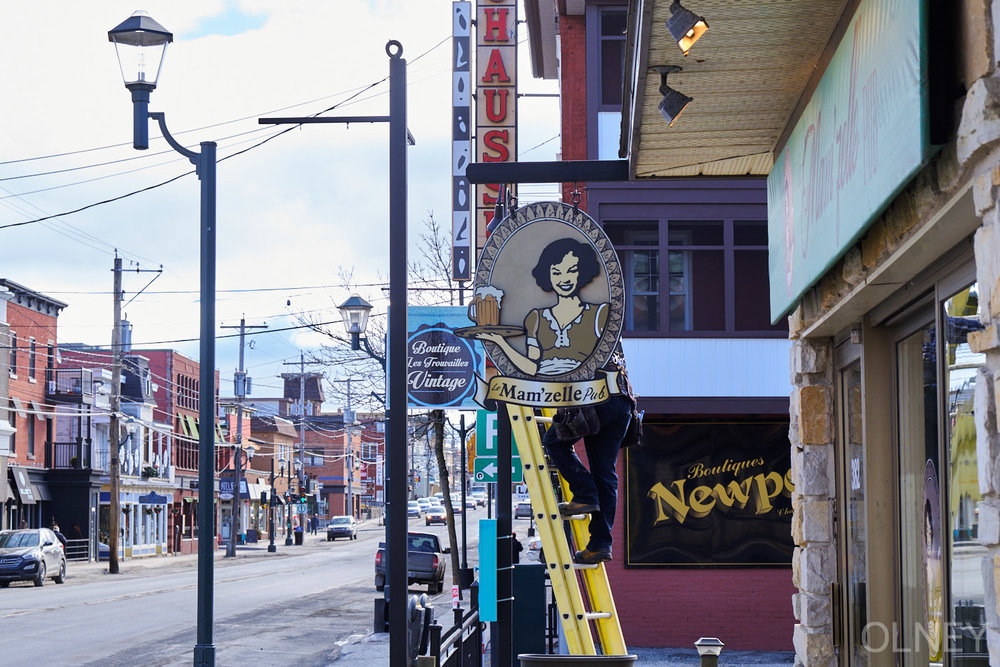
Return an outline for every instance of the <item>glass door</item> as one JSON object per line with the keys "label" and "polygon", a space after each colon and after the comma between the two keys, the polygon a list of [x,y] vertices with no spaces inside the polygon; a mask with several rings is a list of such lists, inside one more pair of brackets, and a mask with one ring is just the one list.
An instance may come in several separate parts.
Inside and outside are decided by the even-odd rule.
{"label": "glass door", "polygon": [[931,321],[896,342],[896,377],[898,409],[899,471],[899,520],[901,605],[899,634],[896,647],[906,665],[943,665],[945,644],[940,461],[938,444],[939,426],[938,410],[937,339],[935,326]]}
{"label": "glass door", "polygon": [[978,540],[978,505],[981,499],[978,475],[977,439],[974,415],[974,394],[979,370],[985,363],[985,354],[973,352],[968,343],[968,333],[982,328],[978,316],[978,287],[974,284],[946,298],[941,306],[945,334],[943,360],[946,395],[947,496],[947,522],[946,541],[950,565],[949,587],[950,613],[948,654],[952,665],[967,667],[989,664],[986,640],[984,585],[981,564],[989,555],[987,550]]}
{"label": "glass door", "polygon": [[866,462],[862,413],[862,384],[860,359],[856,359],[840,370],[838,391],[841,420],[839,431],[837,458],[837,507],[835,524],[840,548],[838,623],[840,629],[839,664],[846,667],[866,667],[870,664],[866,630],[867,618],[867,574],[866,555],[868,542],[866,520]]}

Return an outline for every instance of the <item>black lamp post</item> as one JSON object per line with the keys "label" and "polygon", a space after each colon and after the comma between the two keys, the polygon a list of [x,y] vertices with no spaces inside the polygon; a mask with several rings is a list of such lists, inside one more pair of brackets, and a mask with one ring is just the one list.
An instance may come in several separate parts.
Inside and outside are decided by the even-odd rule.
{"label": "black lamp post", "polygon": [[268,528],[269,538],[269,542],[267,550],[270,554],[276,552],[275,537],[274,507],[275,505],[275,488],[274,484],[275,478],[275,457],[271,455],[270,486],[270,491],[268,499],[268,514],[269,524]]}
{"label": "black lamp post", "polygon": [[283,470],[287,470],[286,503],[286,513],[287,529],[285,541],[285,546],[291,546],[293,543],[291,532],[292,523],[291,518],[292,507],[291,500],[291,467],[287,459],[281,458],[279,461]]}
{"label": "black lamp post", "polygon": [[214,386],[215,348],[216,171],[216,142],[201,142],[201,152],[191,151],[176,141],[168,131],[163,112],[148,112],[149,94],[156,88],[166,46],[173,38],[172,34],[143,11],[138,11],[108,32],[108,38],[115,46],[125,86],[131,91],[133,104],[133,146],[140,151],[148,148],[148,118],[157,120],[162,135],[169,145],[192,162],[201,183],[200,235],[201,239],[200,324],[200,386],[209,389],[201,395],[199,417],[202,426],[199,436],[199,517],[197,623],[197,642],[194,648],[194,663],[196,667],[215,666],[215,648],[213,643],[214,539],[214,430],[207,425],[214,424],[216,411]]}

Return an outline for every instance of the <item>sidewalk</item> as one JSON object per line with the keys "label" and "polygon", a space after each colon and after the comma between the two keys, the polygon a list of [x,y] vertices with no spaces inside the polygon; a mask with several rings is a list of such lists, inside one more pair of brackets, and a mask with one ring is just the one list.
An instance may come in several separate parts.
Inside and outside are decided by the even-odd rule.
{"label": "sidewalk", "polygon": [[[359,638],[354,642],[342,646],[339,657],[332,663],[335,667],[366,667],[373,664],[388,664],[389,656],[389,636],[386,632]],[[645,667],[699,667],[700,659],[695,649],[663,648],[647,648],[629,647],[630,654],[636,655],[636,664]],[[794,652],[777,652],[724,650],[719,659],[719,667],[786,667],[794,664]],[[488,653],[484,660],[484,666],[488,667],[489,663]]]}
{"label": "sidewalk", "polygon": [[[249,544],[237,545],[235,557],[226,557],[226,544],[221,543],[214,553],[214,567],[224,567],[229,564],[243,562],[249,559],[276,558],[285,558],[312,552],[327,544],[325,526],[315,536],[307,533],[303,536],[303,545],[286,545],[284,533],[276,537],[275,542],[277,549],[276,553],[269,553],[267,549],[269,542],[265,540]],[[197,567],[198,554],[172,554],[119,559],[119,576],[139,575],[152,571],[176,568]],[[107,575],[108,561],[103,560],[95,562],[68,562],[67,567],[67,576],[75,580],[93,578]],[[365,528],[378,527],[378,520],[372,519],[358,522],[359,529]]]}

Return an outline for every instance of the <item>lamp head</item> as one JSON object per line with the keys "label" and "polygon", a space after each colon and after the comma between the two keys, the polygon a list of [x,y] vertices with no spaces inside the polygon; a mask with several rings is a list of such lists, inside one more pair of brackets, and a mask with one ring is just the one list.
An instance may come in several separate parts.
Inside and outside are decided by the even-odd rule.
{"label": "lamp head", "polygon": [[704,18],[696,15],[691,11],[683,7],[678,0],[674,0],[670,7],[671,15],[666,22],[666,26],[672,37],[677,43],[682,52],[686,57],[692,45],[708,30],[708,25]]}
{"label": "lamp head", "polygon": [[360,335],[365,333],[370,312],[374,308],[371,304],[357,294],[354,294],[338,307],[342,317],[346,332],[351,335]]}
{"label": "lamp head", "polygon": [[130,17],[108,32],[109,41],[114,42],[123,80],[127,88],[142,87],[151,90],[155,88],[161,70],[166,47],[173,39],[173,35],[141,9],[137,10]]}
{"label": "lamp head", "polygon": [[659,73],[661,78],[659,92],[664,96],[658,107],[661,114],[668,123],[671,128],[681,113],[693,99],[685,95],[667,85],[667,77],[669,73],[681,71],[681,67],[668,65],[666,66],[656,66],[649,68]]}
{"label": "lamp head", "polygon": [[700,656],[716,656],[720,655],[724,646],[723,642],[717,638],[713,637],[701,637],[695,642],[695,646]]}

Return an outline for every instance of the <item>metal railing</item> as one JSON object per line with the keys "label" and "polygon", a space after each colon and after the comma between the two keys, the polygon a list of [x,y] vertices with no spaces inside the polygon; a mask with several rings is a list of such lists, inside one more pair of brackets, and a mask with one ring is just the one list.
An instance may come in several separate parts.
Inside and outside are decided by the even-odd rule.
{"label": "metal railing", "polygon": [[92,371],[87,369],[51,369],[46,369],[46,395],[51,398],[60,399],[83,400],[85,396],[89,400],[93,393],[93,386]]}
{"label": "metal railing", "polygon": [[89,561],[91,557],[90,553],[89,540],[85,538],[67,539],[65,547],[65,555],[67,561]]}
{"label": "metal railing", "polygon": [[[427,655],[434,656],[439,667],[482,667],[482,626],[479,619],[478,598],[478,585],[474,584],[470,589],[470,608],[467,612],[460,607],[452,610],[454,615],[453,626],[445,632],[436,619],[429,625],[426,649]],[[420,653],[424,652],[425,646],[422,640]]]}
{"label": "metal railing", "polygon": [[81,442],[52,442],[53,460],[53,468],[61,469],[90,468],[89,444]]}

